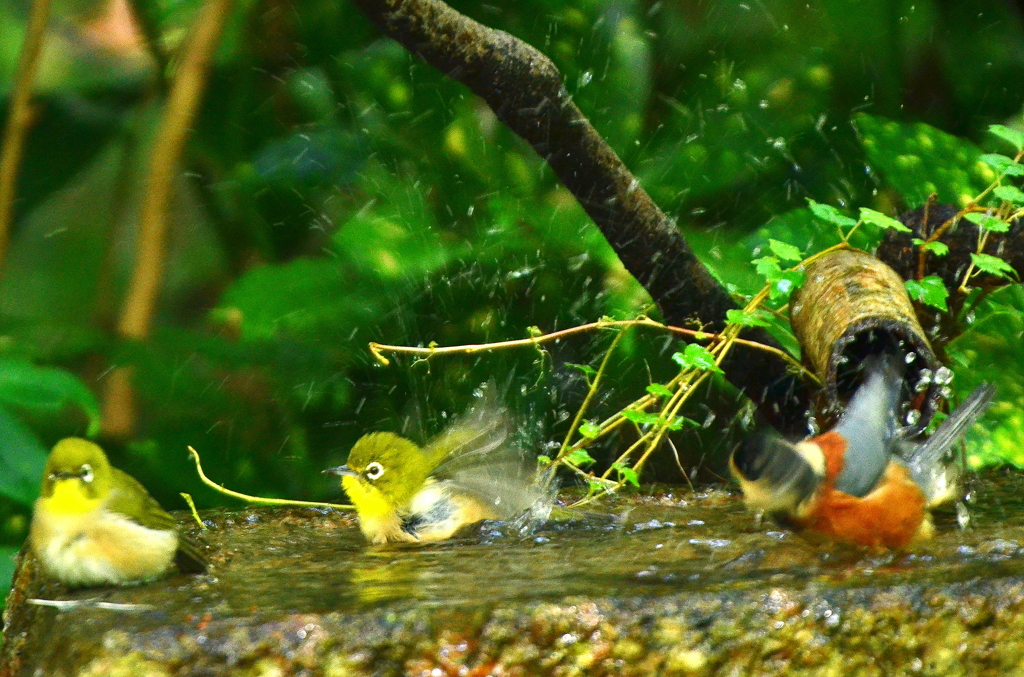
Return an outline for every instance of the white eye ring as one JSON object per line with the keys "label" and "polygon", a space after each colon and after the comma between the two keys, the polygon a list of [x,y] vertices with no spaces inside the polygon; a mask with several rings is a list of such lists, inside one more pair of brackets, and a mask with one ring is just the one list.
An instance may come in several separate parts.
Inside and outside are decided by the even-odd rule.
{"label": "white eye ring", "polygon": [[81,478],[83,482],[87,483],[91,483],[94,479],[94,474],[92,468],[90,464],[83,464],[81,467]]}
{"label": "white eye ring", "polygon": [[384,468],[379,462],[371,462],[366,467],[365,474],[368,479],[375,480],[381,477],[384,473]]}

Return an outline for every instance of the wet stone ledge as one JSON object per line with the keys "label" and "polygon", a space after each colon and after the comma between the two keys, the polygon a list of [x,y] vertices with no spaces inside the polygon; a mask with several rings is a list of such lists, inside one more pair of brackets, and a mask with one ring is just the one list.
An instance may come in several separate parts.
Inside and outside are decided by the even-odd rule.
{"label": "wet stone ledge", "polygon": [[[198,676],[525,675],[1024,675],[1024,526],[1020,511],[1024,484],[1016,475],[998,474],[974,482],[971,528],[960,531],[951,515],[940,516],[939,537],[907,554],[883,555],[811,543],[767,525],[755,525],[736,495],[720,490],[619,500],[609,507],[617,519],[588,515],[523,535],[489,524],[453,542],[426,547],[369,547],[364,544],[351,516],[333,511],[252,509],[204,514],[214,573],[198,577],[174,576],[142,587],[70,591],[36,577],[32,558],[22,557],[6,614],[0,676]],[[30,603],[29,599],[78,601],[64,609]],[[183,529],[198,528],[182,516]]]}

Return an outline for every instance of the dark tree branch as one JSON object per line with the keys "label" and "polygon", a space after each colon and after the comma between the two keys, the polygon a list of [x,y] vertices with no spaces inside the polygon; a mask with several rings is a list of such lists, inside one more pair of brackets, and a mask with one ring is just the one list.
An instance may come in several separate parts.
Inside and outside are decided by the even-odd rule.
{"label": "dark tree branch", "polygon": [[[462,15],[439,0],[353,0],[383,32],[439,70],[462,83],[487,102],[500,120],[526,141],[544,158],[594,221],[626,267],[653,297],[668,324],[679,325],[696,322],[715,333],[723,328],[727,309],[735,307],[729,295],[691,251],[677,227],[659,208],[572,101],[553,62],[538,50],[505,32],[491,29]],[[809,395],[806,386],[787,371],[786,364],[757,350],[734,351],[724,367],[728,380],[751,396],[769,421],[785,433],[803,431]],[[777,347],[777,342],[762,329],[749,329],[742,337]]]}

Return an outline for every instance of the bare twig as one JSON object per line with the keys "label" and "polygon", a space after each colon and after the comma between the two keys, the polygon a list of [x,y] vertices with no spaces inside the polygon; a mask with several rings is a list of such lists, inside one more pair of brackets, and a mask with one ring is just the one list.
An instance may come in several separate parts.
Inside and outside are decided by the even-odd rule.
{"label": "bare twig", "polygon": [[206,526],[202,521],[195,506],[194,502],[190,494],[181,491],[180,495],[186,502],[189,507],[191,516],[198,525],[201,530],[207,530]]}
{"label": "bare twig", "polygon": [[0,159],[0,267],[5,258],[13,223],[14,205],[18,172],[21,162],[25,140],[32,120],[30,102],[34,78],[50,11],[50,0],[33,0],[24,42],[22,46],[16,75],[9,106]]}
{"label": "bare twig", "polygon": [[[633,326],[640,326],[660,329],[686,336],[693,340],[704,340],[715,341],[726,340],[722,334],[711,333],[663,324],[645,317],[632,320],[602,320],[528,338],[479,344],[470,344],[451,346],[403,346],[383,344],[373,342],[369,343],[369,350],[381,364],[387,366],[391,362],[382,354],[386,352],[423,356],[423,360],[435,356],[455,353],[466,354],[529,346],[551,341],[556,341],[571,335],[597,329],[627,328]],[[735,343],[774,355],[787,362],[793,367],[802,371],[807,378],[817,381],[817,377],[785,351],[775,347],[749,340],[736,338]]]}
{"label": "bare twig", "polygon": [[109,602],[95,598],[64,600],[55,600],[35,598],[27,598],[27,602],[32,605],[56,608],[61,611],[70,609],[83,608],[93,608],[116,611],[135,612],[153,611],[156,607],[150,604],[122,603]]}
{"label": "bare twig", "polygon": [[571,439],[577,430],[587,409],[596,395],[602,379],[607,369],[611,356],[629,327],[619,330],[606,352],[597,371],[589,385],[588,391],[569,428],[554,462],[558,462],[567,455]]}
{"label": "bare twig", "polygon": [[303,501],[284,499],[280,499],[252,496],[228,489],[221,485],[215,483],[206,476],[202,468],[199,454],[193,447],[189,445],[190,456],[195,464],[198,476],[205,485],[221,494],[252,504],[310,507],[322,507],[335,509],[348,510],[352,509],[353,505]]}

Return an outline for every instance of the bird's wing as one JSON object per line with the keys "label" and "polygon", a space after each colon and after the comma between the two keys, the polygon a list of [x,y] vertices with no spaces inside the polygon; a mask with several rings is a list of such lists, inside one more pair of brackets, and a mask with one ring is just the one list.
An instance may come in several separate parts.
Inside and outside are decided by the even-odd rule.
{"label": "bird's wing", "polygon": [[894,449],[899,401],[903,383],[904,362],[896,353],[868,357],[864,368],[865,378],[847,406],[834,430],[846,440],[843,469],[835,480],[835,489],[859,498],[874,489],[888,465]]}
{"label": "bird's wing", "polygon": [[[145,487],[131,476],[116,468],[112,468],[116,480],[115,489],[111,492],[111,496],[105,507],[150,529],[169,531],[175,528],[174,518],[163,509],[156,500],[151,497]],[[117,486],[124,487],[123,489],[116,488]]]}
{"label": "bird's wing", "polygon": [[740,447],[734,451],[730,463],[733,473],[739,481],[746,500],[751,508],[775,515],[790,515],[796,512],[799,505],[812,496],[824,479],[824,458],[810,459],[793,444],[785,440],[773,430],[766,429],[748,436]]}
{"label": "bird's wing", "polygon": [[428,455],[444,457],[431,476],[447,481],[455,489],[471,494],[494,508],[498,514],[509,517],[531,507],[547,493],[536,483],[536,464],[515,440],[512,424],[507,408],[498,403],[494,384],[490,383],[484,389],[484,393],[472,409],[437,438],[426,445],[425,451]]}
{"label": "bird's wing", "polygon": [[[105,508],[138,523],[147,528],[164,531],[177,531],[175,519],[161,507],[157,501],[150,495],[143,485],[130,475],[116,468],[112,468],[120,486],[131,487],[131,490],[114,490]],[[176,555],[176,564],[183,573],[201,573],[206,570],[207,562],[201,551],[200,545],[193,539],[178,532],[178,551]]]}
{"label": "bird's wing", "polygon": [[425,454],[436,462],[436,469],[478,464],[506,444],[511,432],[511,424],[507,408],[497,400],[496,388],[492,382],[484,386],[482,395],[472,407],[439,435],[424,446],[423,450]]}

